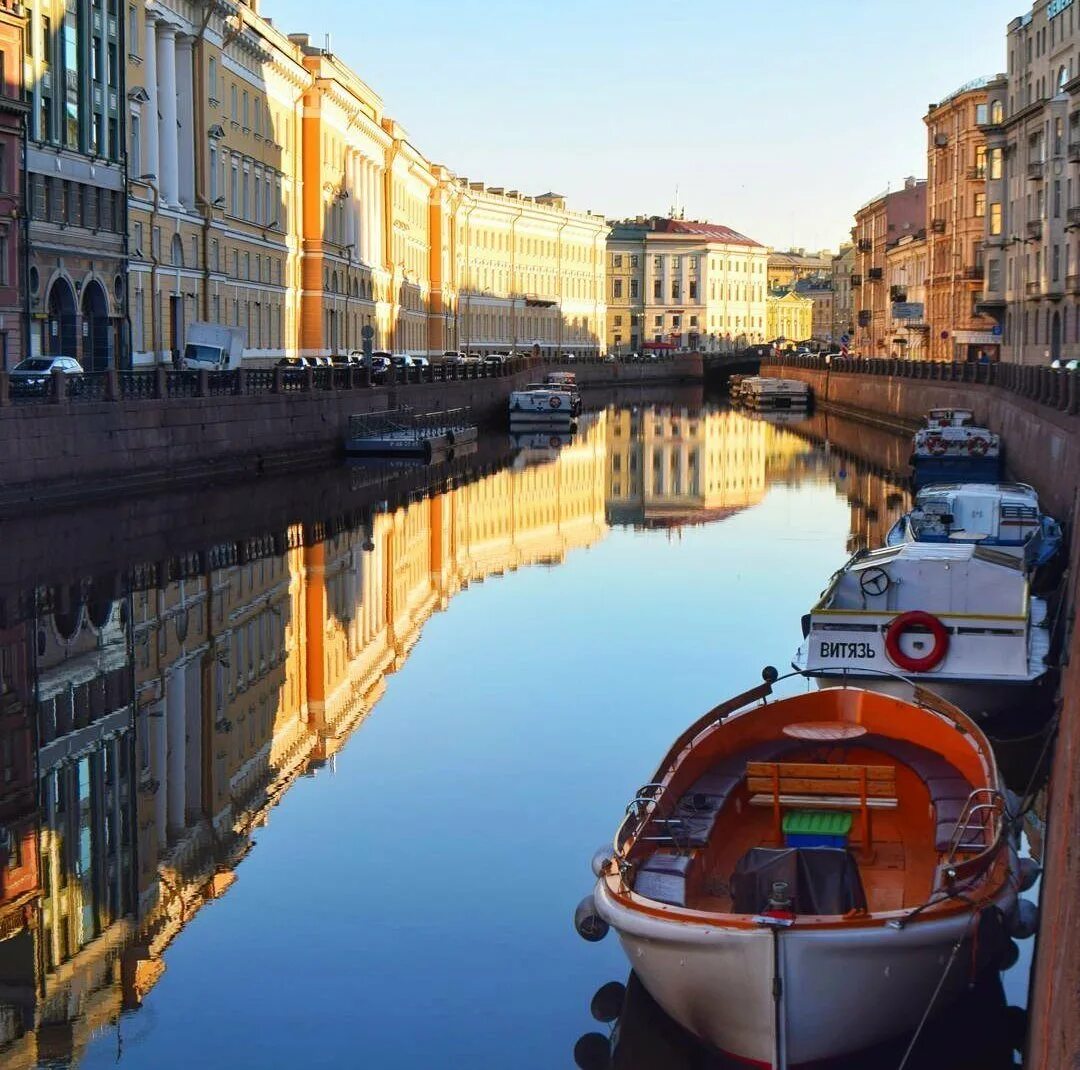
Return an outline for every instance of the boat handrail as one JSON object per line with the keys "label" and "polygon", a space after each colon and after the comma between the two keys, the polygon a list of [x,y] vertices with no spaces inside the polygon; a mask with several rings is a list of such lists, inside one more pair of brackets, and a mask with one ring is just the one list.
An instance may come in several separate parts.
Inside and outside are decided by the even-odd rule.
{"label": "boat handrail", "polygon": [[[1007,812],[1007,803],[1004,796],[996,787],[982,786],[973,789],[967,799],[955,826],[943,864],[946,882],[950,888],[959,882],[983,872],[993,860],[1000,850],[1003,827],[1002,815]],[[971,858],[957,862],[956,856],[967,836],[974,831],[981,834],[990,831],[992,835],[983,850]],[[974,814],[987,812],[990,817],[989,825],[971,825]],[[989,801],[975,801],[984,797]]]}

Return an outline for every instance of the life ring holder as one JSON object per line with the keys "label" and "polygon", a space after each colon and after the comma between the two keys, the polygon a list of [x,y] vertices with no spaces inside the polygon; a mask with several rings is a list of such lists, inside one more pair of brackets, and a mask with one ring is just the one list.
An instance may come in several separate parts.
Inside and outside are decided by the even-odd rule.
{"label": "life ring holder", "polygon": [[554,395],[549,398],[549,405],[551,409],[557,409],[561,407],[562,402],[560,396]]}
{"label": "life ring holder", "polygon": [[943,435],[932,435],[927,437],[925,444],[928,453],[934,456],[942,456],[948,451],[948,443]]}
{"label": "life ring holder", "polygon": [[[900,668],[910,672],[927,672],[939,665],[948,652],[950,642],[948,629],[939,618],[925,611],[909,611],[899,615],[890,622],[885,633],[885,649],[890,660]],[[929,653],[921,657],[913,657],[906,654],[900,647],[900,639],[913,626],[924,627],[928,629],[934,640],[934,644]]]}
{"label": "life ring holder", "polygon": [[972,436],[968,442],[968,450],[971,455],[975,457],[982,457],[986,455],[989,449],[990,444],[988,440],[981,436]]}

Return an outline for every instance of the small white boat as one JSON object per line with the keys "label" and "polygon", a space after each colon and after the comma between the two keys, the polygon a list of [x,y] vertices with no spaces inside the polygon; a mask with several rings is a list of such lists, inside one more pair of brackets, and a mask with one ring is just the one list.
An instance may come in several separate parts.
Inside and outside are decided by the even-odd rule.
{"label": "small white boat", "polygon": [[810,389],[807,383],[797,380],[752,376],[748,376],[739,382],[737,397],[744,404],[757,409],[804,409],[810,405]]}
{"label": "small white boat", "polygon": [[1046,677],[1050,641],[1045,600],[1031,596],[1023,562],[1017,556],[971,543],[946,544],[906,542],[858,554],[837,572],[815,608],[803,619],[804,643],[797,654],[796,666],[826,686],[846,679],[885,693],[904,694],[910,680],[929,687],[976,718],[995,716],[1025,708],[1032,692]]}
{"label": "small white boat", "polygon": [[513,391],[508,399],[511,423],[532,423],[537,422],[563,424],[571,423],[581,408],[580,397],[576,390],[561,386],[553,386],[546,384],[531,384],[520,390]]}
{"label": "small white boat", "polygon": [[917,487],[938,482],[996,482],[1000,479],[1003,460],[1000,437],[986,428],[975,425],[973,411],[965,409],[931,409],[925,418],[925,426],[914,434],[911,462]]}
{"label": "small white boat", "polygon": [[916,1028],[929,1005],[942,1011],[966,990],[974,964],[997,965],[988,931],[1004,916],[1009,931],[1021,936],[1023,922],[1014,891],[1026,884],[1010,841],[1011,820],[990,744],[972,720],[933,694],[919,692],[914,702],[855,688],[834,688],[766,702],[768,683],[715,708],[681,734],[651,779],[632,800],[612,846],[593,857],[597,885],[574,914],[578,934],[595,941],[614,928],[635,972],[657,1003],[681,1025],[721,1051],[751,1066],[791,1070],[858,1051]]}
{"label": "small white boat", "polygon": [[1053,518],[1041,513],[1037,492],[1030,485],[1018,483],[951,483],[926,485],[918,494],[913,510],[898,520],[888,534],[886,541],[890,546],[905,542],[946,543],[973,543],[996,548],[1022,559],[1026,567],[1033,570],[1049,563],[1061,548],[1063,537],[1061,525]]}

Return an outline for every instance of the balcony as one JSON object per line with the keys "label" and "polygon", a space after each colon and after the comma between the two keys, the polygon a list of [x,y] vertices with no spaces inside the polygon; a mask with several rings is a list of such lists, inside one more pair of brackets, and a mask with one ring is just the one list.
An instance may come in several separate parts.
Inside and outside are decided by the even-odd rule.
{"label": "balcony", "polygon": [[866,274],[869,281],[880,281],[883,277],[883,269],[880,267],[871,267]]}
{"label": "balcony", "polygon": [[893,302],[906,302],[907,298],[906,288],[899,285],[894,285],[890,287],[890,300]]}
{"label": "balcony", "polygon": [[872,310],[860,310],[857,315],[857,324],[861,327],[868,327],[872,322]]}
{"label": "balcony", "polygon": [[1028,162],[1026,173],[1028,178],[1034,180],[1040,180],[1043,178],[1044,168],[1043,162],[1037,160]]}
{"label": "balcony", "polygon": [[1080,206],[1075,206],[1067,208],[1067,221],[1070,226],[1080,226]]}
{"label": "balcony", "polygon": [[973,180],[985,180],[986,176],[986,170],[985,165],[981,166],[972,166],[967,169],[967,178]]}
{"label": "balcony", "polygon": [[1035,297],[1039,296],[1041,287],[1039,281],[1030,281],[1026,283],[1025,289],[1027,297]]}
{"label": "balcony", "polygon": [[1080,141],[1070,141],[1068,145],[1067,156],[1069,162],[1080,162]]}
{"label": "balcony", "polygon": [[983,265],[972,265],[963,267],[963,278],[966,280],[982,280],[984,277],[984,269]]}
{"label": "balcony", "polygon": [[937,234],[944,234],[946,229],[946,220],[940,217],[931,219],[931,230]]}
{"label": "balcony", "polygon": [[858,252],[868,252],[872,251],[873,245],[872,240],[863,238],[858,240],[857,247]]}
{"label": "balcony", "polygon": [[1027,222],[1026,227],[1026,232],[1029,238],[1036,241],[1042,238],[1042,220],[1032,220]]}
{"label": "balcony", "polygon": [[862,284],[862,278],[861,274],[853,273],[850,278],[850,284],[852,288],[859,288]]}

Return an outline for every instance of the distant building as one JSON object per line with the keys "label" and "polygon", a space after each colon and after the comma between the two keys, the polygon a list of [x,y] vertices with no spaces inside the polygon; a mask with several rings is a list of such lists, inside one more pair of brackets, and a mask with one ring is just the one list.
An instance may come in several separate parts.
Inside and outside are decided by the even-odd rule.
{"label": "distant building", "polygon": [[789,288],[802,279],[829,274],[833,254],[831,250],[823,250],[819,252],[808,252],[803,249],[792,249],[785,251],[770,251],[768,259],[768,285],[771,290],[780,290]]}
{"label": "distant building", "polygon": [[23,158],[23,124],[28,112],[23,85],[26,21],[26,8],[9,0],[0,0],[0,371],[8,370],[22,359],[26,343],[23,330],[24,312],[25,253],[22,221],[25,217]]}
{"label": "distant building", "polygon": [[763,341],[766,335],[767,248],[726,226],[677,218],[641,217],[614,224],[608,238],[608,347],[630,351],[638,346],[718,352]]}
{"label": "distant building", "polygon": [[811,300],[813,304],[810,338],[818,342],[828,344],[833,342],[834,303],[835,299],[831,273],[807,277],[797,281],[791,290],[799,296]]}
{"label": "distant building", "polygon": [[856,213],[852,236],[856,246],[855,265],[851,278],[856,316],[855,350],[862,356],[884,355],[888,352],[889,294],[886,278],[886,249],[905,235],[914,234],[925,228],[926,180],[906,179],[903,188],[894,192],[886,191],[864,204]]}
{"label": "distant building", "polygon": [[[976,358],[980,352],[997,359],[1001,339],[993,333],[996,319],[978,304],[985,284],[984,244],[986,224],[988,159],[985,129],[990,88],[1005,89],[1005,76],[971,82],[936,104],[931,104],[926,116],[928,172],[927,201],[927,248],[929,263],[926,288],[927,356],[935,360]],[[1001,168],[1000,152],[995,158],[995,168]]]}
{"label": "distant building", "polygon": [[767,339],[771,341],[782,340],[794,342],[803,342],[811,339],[812,331],[814,302],[809,298],[801,295],[794,290],[769,293],[767,300]]}
{"label": "distant building", "polygon": [[834,345],[842,344],[842,340],[845,334],[851,340],[854,336],[854,312],[851,279],[855,263],[855,246],[846,242],[832,259],[830,266],[831,285],[833,293],[833,319],[831,332]]}
{"label": "distant building", "polygon": [[928,258],[927,238],[923,230],[913,234],[907,234],[888,246],[886,252],[886,280],[888,287],[887,350],[889,355],[914,359],[927,359],[929,355],[928,336],[930,329],[926,314]]}

